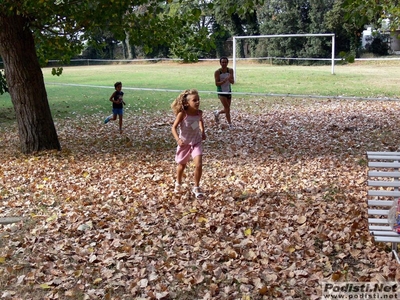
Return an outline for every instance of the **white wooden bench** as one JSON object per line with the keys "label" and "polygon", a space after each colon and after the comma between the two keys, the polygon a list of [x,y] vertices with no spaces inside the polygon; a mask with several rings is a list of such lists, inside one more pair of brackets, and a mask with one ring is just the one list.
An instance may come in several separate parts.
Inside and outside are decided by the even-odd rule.
{"label": "white wooden bench", "polygon": [[400,169],[400,152],[367,152],[368,164],[369,169],[368,174],[368,216],[369,232],[373,235],[376,242],[384,242],[392,244],[392,252],[394,257],[400,265],[400,262],[397,245],[400,241],[400,234],[393,231],[388,222],[388,213],[394,201],[400,197]]}

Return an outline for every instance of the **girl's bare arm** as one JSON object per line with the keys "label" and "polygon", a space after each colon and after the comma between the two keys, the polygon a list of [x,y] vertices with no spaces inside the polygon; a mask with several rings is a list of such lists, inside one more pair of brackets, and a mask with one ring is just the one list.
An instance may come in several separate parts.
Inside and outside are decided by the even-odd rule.
{"label": "girl's bare arm", "polygon": [[202,115],[203,117],[203,113],[204,112],[200,111],[200,117],[199,124],[199,128],[202,134],[202,139],[204,140],[206,139],[205,128],[203,119]]}
{"label": "girl's bare arm", "polygon": [[230,74],[229,78],[229,82],[232,84],[234,84],[234,73],[233,69],[229,69]]}
{"label": "girl's bare arm", "polygon": [[183,142],[179,137],[178,131],[177,129],[179,125],[183,118],[183,113],[181,112],[180,111],[177,115],[175,120],[172,126],[171,131],[176,141],[177,141],[178,145],[182,145],[183,143]]}

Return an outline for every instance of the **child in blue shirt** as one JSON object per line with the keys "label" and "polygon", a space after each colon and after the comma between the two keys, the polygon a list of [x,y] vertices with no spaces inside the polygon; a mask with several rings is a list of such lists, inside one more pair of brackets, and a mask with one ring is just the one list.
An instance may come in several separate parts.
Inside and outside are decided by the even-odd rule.
{"label": "child in blue shirt", "polygon": [[123,99],[124,92],[122,92],[122,83],[117,81],[114,85],[115,89],[115,92],[110,96],[109,100],[113,103],[112,108],[112,110],[113,114],[112,114],[105,119],[104,122],[106,125],[109,121],[113,121],[117,119],[117,115],[119,118],[119,129],[120,133],[122,133],[122,129],[123,111],[123,105],[125,105],[125,103]]}

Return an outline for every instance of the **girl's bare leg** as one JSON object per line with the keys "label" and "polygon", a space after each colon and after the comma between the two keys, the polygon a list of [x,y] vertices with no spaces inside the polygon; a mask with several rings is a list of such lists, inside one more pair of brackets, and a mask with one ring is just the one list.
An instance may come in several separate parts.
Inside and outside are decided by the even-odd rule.
{"label": "girl's bare leg", "polygon": [[198,155],[193,159],[195,166],[194,177],[194,181],[195,187],[199,187],[200,181],[202,174],[202,155]]}
{"label": "girl's bare leg", "polygon": [[178,185],[182,184],[182,180],[184,171],[185,170],[186,164],[178,164],[177,169],[177,178],[176,180]]}
{"label": "girl's bare leg", "polygon": [[230,113],[231,99],[227,99],[229,98],[223,96],[219,96],[221,102],[224,108],[224,109],[219,112],[221,115],[221,113],[225,113],[228,124],[231,124],[231,117]]}

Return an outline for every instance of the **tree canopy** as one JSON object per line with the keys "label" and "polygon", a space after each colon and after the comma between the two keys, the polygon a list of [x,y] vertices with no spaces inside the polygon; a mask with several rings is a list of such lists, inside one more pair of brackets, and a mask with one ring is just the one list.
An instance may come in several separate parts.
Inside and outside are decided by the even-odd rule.
{"label": "tree canopy", "polygon": [[358,26],[363,26],[367,24],[371,24],[375,26],[375,28],[380,28],[383,19],[389,19],[390,23],[389,24],[391,30],[395,30],[399,28],[400,24],[400,4],[398,0],[382,0],[378,1],[372,0],[343,0],[343,6],[346,12],[345,23],[352,23]]}
{"label": "tree canopy", "polygon": [[[168,8],[171,4],[167,2],[156,0],[149,1],[143,0],[130,1],[126,0],[110,1],[106,0],[33,0],[17,1],[5,0],[0,3],[0,55],[3,60],[6,80],[16,114],[18,126],[22,152],[29,153],[42,150],[55,149],[61,149],[50,111],[41,68],[49,59],[60,59],[66,63],[83,49],[84,41],[91,41],[93,33],[98,32],[99,28],[110,32],[115,40],[123,41],[129,36],[129,43],[142,45],[148,53],[154,47],[167,43],[171,44],[178,41],[181,35],[195,37],[197,33],[189,34],[189,25],[192,19],[188,16],[198,17],[198,10],[193,10],[187,15],[180,14],[168,15]],[[207,36],[203,34],[203,38],[189,40],[205,45],[204,40]],[[55,75],[61,74],[62,69],[52,70]],[[2,83],[2,91],[8,88]]]}

